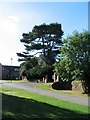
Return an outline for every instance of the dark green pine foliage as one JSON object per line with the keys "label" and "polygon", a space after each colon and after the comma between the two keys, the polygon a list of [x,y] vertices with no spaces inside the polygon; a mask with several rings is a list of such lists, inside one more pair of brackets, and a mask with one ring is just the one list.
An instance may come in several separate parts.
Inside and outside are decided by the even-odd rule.
{"label": "dark green pine foliage", "polygon": [[61,24],[56,23],[52,23],[48,25],[47,24],[35,25],[32,30],[31,32],[27,33],[23,33],[22,35],[22,39],[20,40],[23,44],[24,43],[25,48],[25,52],[21,53],[17,53],[17,54],[20,58],[19,57],[19,61],[23,61],[28,62],[26,61],[30,62],[30,59],[34,57],[38,54],[39,54],[40,59],[41,59],[45,60],[46,66],[47,64],[47,60],[49,65],[55,64],[54,63],[56,58],[59,52],[59,48],[61,44],[62,46],[61,36],[62,38],[63,32],[61,28]]}

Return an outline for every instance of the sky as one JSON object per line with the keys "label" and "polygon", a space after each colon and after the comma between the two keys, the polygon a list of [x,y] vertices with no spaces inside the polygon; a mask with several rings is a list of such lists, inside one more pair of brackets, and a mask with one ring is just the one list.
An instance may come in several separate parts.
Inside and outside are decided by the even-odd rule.
{"label": "sky", "polygon": [[[85,1],[83,2],[0,2],[0,63],[4,65],[11,65],[11,62],[13,66],[20,65],[20,62],[18,62],[18,57],[15,53],[24,51],[24,47],[22,43],[20,41],[21,38],[23,33],[27,33],[32,30],[33,26],[38,25],[45,23],[48,24],[53,23],[57,23],[55,22],[61,23],[62,27],[62,29],[64,32],[63,38],[65,38],[69,35],[70,35],[76,30],[80,32],[83,32],[83,30],[88,30],[88,1],[83,0]],[[12,62],[11,59],[11,58],[13,58]]]}

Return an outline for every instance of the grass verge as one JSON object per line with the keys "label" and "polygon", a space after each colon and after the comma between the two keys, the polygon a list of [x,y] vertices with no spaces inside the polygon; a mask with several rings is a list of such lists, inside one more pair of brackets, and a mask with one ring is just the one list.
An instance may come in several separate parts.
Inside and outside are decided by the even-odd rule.
{"label": "grass verge", "polygon": [[0,83],[9,82],[29,82],[26,80],[0,80]]}
{"label": "grass verge", "polygon": [[90,96],[86,95],[88,94],[83,94],[79,91],[65,90],[56,90],[51,87],[51,84],[53,83],[47,83],[43,84],[38,84],[34,87],[40,88],[46,90],[51,90],[55,92],[60,92],[58,93],[62,92],[60,93],[70,94],[76,96],[90,97]]}
{"label": "grass verge", "polygon": [[58,119],[58,117],[61,120],[79,119],[77,120],[83,119],[87,119],[89,114],[88,111],[90,108],[90,107],[88,108],[87,106],[76,104],[62,100],[54,99],[56,98],[49,97],[42,95],[41,95],[31,92],[26,91],[21,89],[13,88],[5,86],[3,86],[2,95],[3,104],[2,105],[3,119],[1,120],[32,120],[34,118],[50,118],[54,120]]}

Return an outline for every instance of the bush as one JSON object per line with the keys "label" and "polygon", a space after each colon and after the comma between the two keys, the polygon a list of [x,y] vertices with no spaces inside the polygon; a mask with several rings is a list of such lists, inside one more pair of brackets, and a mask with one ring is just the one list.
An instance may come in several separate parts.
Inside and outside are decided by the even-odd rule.
{"label": "bush", "polygon": [[72,85],[71,82],[63,81],[61,82],[55,82],[52,84],[52,88],[58,90],[71,90],[72,89]]}

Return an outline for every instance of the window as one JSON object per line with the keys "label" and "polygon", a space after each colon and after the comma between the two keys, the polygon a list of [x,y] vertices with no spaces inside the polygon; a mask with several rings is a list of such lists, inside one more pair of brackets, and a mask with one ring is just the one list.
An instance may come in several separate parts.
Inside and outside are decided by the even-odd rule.
{"label": "window", "polygon": [[19,71],[19,69],[17,68],[15,68],[15,71]]}

